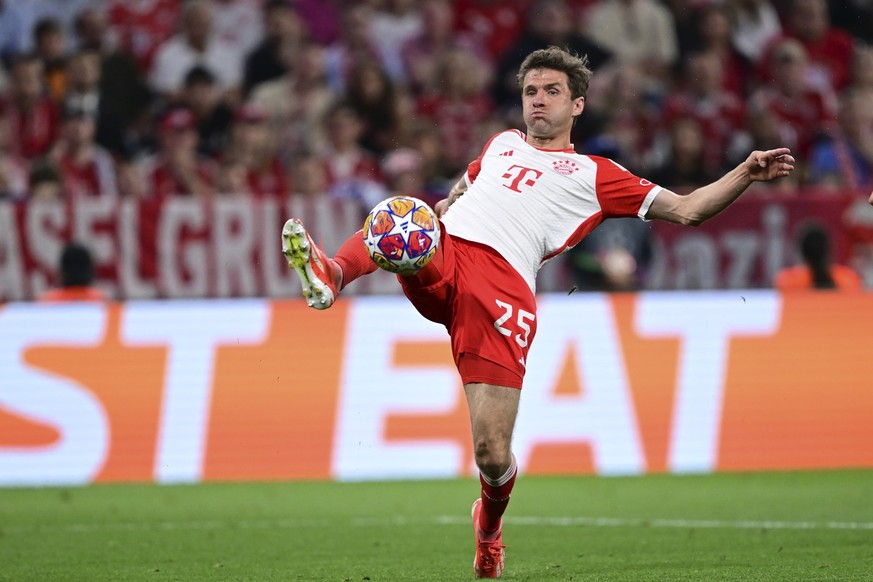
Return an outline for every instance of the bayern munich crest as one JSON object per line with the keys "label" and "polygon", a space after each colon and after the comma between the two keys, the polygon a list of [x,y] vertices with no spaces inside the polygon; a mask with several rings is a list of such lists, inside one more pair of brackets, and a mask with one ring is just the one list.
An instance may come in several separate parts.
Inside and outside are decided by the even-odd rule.
{"label": "bayern munich crest", "polygon": [[564,176],[568,176],[578,170],[578,166],[573,161],[566,159],[562,160],[557,160],[553,162],[553,166],[556,172]]}

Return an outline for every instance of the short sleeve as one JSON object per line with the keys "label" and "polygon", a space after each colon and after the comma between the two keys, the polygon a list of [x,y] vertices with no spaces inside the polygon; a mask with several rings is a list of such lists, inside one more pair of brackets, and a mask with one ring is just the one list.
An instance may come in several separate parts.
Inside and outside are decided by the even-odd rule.
{"label": "short sleeve", "polygon": [[590,156],[597,166],[596,181],[595,187],[597,196],[605,216],[610,217],[635,217],[644,218],[647,211],[652,202],[662,188],[646,179],[638,177],[617,163],[607,158]]}

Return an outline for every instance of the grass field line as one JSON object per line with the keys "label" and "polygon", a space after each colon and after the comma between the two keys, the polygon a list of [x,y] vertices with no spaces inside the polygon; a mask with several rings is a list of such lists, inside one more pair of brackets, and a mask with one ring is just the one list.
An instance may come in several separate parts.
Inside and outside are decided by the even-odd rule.
{"label": "grass field line", "polygon": [[[281,529],[332,527],[347,525],[359,527],[417,525],[433,525],[452,526],[469,524],[471,518],[458,516],[444,516],[413,518],[398,516],[394,517],[340,518],[263,519],[259,520],[191,520],[117,523],[113,522],[83,524],[31,524],[7,526],[0,526],[0,533],[7,535],[24,534],[39,532],[84,533],[110,531],[123,531],[138,532],[143,531]],[[558,517],[522,516],[508,517],[504,520],[509,526],[602,527],[704,529],[760,529],[805,530],[873,530],[873,522],[752,520],[679,519],[673,518]]]}

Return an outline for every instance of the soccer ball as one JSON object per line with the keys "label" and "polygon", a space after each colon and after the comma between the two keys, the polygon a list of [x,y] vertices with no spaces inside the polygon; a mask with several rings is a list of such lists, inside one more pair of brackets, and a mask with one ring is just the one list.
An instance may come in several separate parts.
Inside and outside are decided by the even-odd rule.
{"label": "soccer ball", "polygon": [[374,207],[365,220],[362,233],[366,248],[373,261],[382,269],[404,276],[413,275],[430,261],[438,248],[440,232],[438,220],[433,210],[424,202],[416,198],[408,196],[396,196],[385,200]]}

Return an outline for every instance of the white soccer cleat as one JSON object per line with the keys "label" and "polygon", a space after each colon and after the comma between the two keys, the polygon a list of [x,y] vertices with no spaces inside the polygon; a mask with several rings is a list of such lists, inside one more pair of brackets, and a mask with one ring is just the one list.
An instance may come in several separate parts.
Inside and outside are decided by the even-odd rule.
{"label": "white soccer cleat", "polygon": [[337,296],[334,274],[334,265],[324,252],[314,243],[299,219],[293,218],[285,222],[282,233],[282,251],[290,267],[294,269],[300,278],[304,297],[309,307],[321,310],[327,309],[334,303]]}

